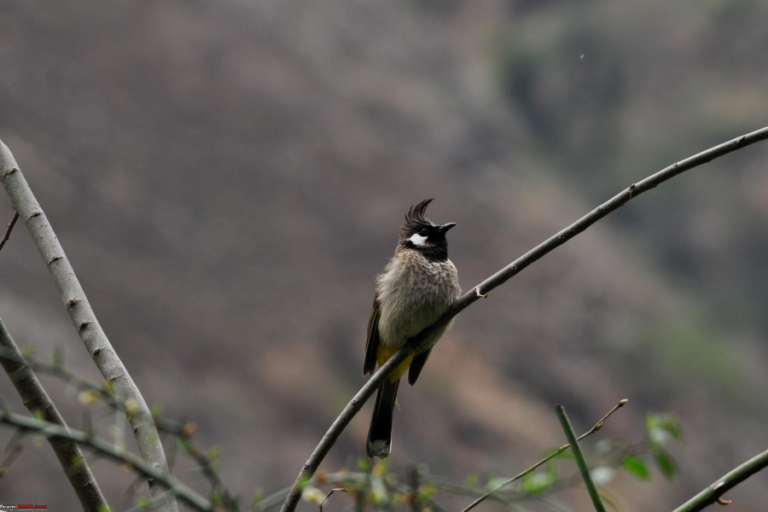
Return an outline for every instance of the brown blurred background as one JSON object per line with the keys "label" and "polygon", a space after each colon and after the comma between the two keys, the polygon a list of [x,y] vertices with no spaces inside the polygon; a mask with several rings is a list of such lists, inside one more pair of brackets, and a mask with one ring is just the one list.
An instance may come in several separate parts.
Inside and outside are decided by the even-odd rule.
{"label": "brown blurred background", "polygon": [[[150,404],[163,404],[168,415],[197,422],[201,446],[220,446],[223,479],[248,502],[255,488],[269,493],[289,484],[336,414],[361,385],[364,336],[376,276],[393,252],[402,216],[411,204],[432,196],[431,219],[459,224],[450,234],[450,252],[466,290],[621,189],[672,162],[766,124],[768,117],[768,4],[757,0],[612,1],[450,0],[259,0],[103,2],[0,1],[0,137],[11,149],[56,230],[108,335]],[[649,485],[620,472],[610,487],[627,512],[671,509],[742,461],[768,447],[768,186],[765,143],[718,160],[643,196],[530,268],[461,315],[430,360],[416,388],[402,387],[391,466],[425,463],[433,473],[454,477],[515,474],[563,438],[552,406],[564,403],[578,429],[583,431],[621,398],[631,400],[600,435],[641,439],[647,411],[673,411],[685,429],[686,439],[673,448],[681,476],[670,484],[656,470]],[[33,344],[42,359],[61,346],[70,369],[98,377],[22,224],[0,254],[0,315],[19,343]],[[56,510],[77,510],[78,504],[48,446],[30,446],[0,482],[0,503],[35,502]],[[369,408],[352,422],[322,467],[333,471],[363,456]],[[734,511],[766,511],[768,474],[758,475],[729,494]],[[93,465],[115,510],[131,508],[121,495],[133,478],[107,461]],[[82,423],[76,393],[55,381],[44,379],[74,427]],[[581,491],[557,495],[577,510],[590,510]],[[3,399],[22,409],[5,375],[0,384]],[[0,193],[1,226],[13,216],[6,196]],[[351,503],[343,495],[327,509],[340,510]],[[206,482],[179,473],[204,491]]]}

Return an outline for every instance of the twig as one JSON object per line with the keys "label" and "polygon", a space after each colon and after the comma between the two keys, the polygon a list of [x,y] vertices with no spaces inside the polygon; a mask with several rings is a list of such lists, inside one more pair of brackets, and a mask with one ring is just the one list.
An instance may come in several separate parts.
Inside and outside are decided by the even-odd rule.
{"label": "twig", "polygon": [[590,497],[597,512],[607,512],[595,484],[591,477],[590,470],[582,451],[575,433],[564,409],[562,405],[556,405],[556,411],[559,420],[571,447],[571,449]]}
{"label": "twig", "polygon": [[4,477],[8,473],[8,469],[12,463],[16,460],[23,450],[24,446],[22,438],[24,436],[17,436],[9,443],[4,451],[7,455],[0,463],[0,478]]}
{"label": "twig", "polygon": [[[486,493],[478,498],[460,512],[467,512],[506,486],[522,478],[550,460],[558,456],[571,447],[570,443],[562,446],[549,455],[533,465],[509,479],[502,482]],[[622,399],[588,431],[581,435],[578,439],[580,441],[601,429],[605,422],[612,414],[629,402],[627,399]]]}
{"label": "twig", "polygon": [[[310,458],[301,470],[280,512],[293,512],[300,498],[301,486],[303,481],[312,476],[345,427],[380,384],[394,370],[394,365],[389,366],[389,362],[402,362],[414,350],[418,352],[423,342],[433,333],[447,325],[453,318],[473,303],[481,298],[480,290],[486,295],[533,263],[580,233],[607,215],[641,194],[682,173],[727,154],[768,138],[768,126],[709,149],[674,164],[632,185],[566,228],[562,230],[529,251],[466,293],[454,302],[440,319],[413,338],[381,368],[374,375],[345,408],[322,439]],[[388,373],[382,375],[385,366]],[[375,380],[375,386],[368,386]],[[363,403],[355,402],[362,399]]]}
{"label": "twig", "polygon": [[674,512],[697,512],[702,510],[712,504],[716,503],[724,493],[736,486],[758,472],[768,467],[768,450],[767,450],[747,461],[720,478],[714,483],[709,486],[684,504],[674,510]]}
{"label": "twig", "polygon": [[95,450],[100,455],[126,465],[148,479],[154,479],[161,483],[166,489],[192,508],[200,512],[214,512],[214,505],[173,476],[153,467],[134,454],[96,437],[89,432],[66,428],[46,421],[9,412],[7,409],[1,409],[0,414],[0,423],[6,424],[25,431],[38,433],[48,437],[56,437],[66,439]]}
{"label": "twig", "polygon": [[416,466],[412,466],[408,471],[408,478],[409,480],[408,484],[411,489],[410,495],[410,503],[412,512],[421,512],[421,507],[418,501],[419,497],[420,476],[418,468]]}
{"label": "twig", "polygon": [[[27,409],[34,415],[37,410],[42,413],[44,419],[65,429],[67,426],[64,419],[31,369],[0,318],[0,363],[8,375]],[[77,444],[63,438],[49,437],[48,440],[58,459],[85,512],[98,512],[108,509],[108,505],[90,468],[86,462],[82,452]]]}
{"label": "twig", "polygon": [[338,491],[346,493],[350,492],[348,490],[342,487],[339,488],[334,488],[330,490],[322,501],[319,505],[319,512],[323,512],[323,507],[324,503],[328,500],[333,493]]}
{"label": "twig", "polygon": [[8,240],[17,220],[18,220],[19,216],[18,212],[14,212],[14,216],[8,225],[6,232],[4,236],[0,242],[0,251]]}
{"label": "twig", "polygon": [[[35,197],[8,147],[0,140],[0,178],[10,198],[14,208],[22,218],[51,274],[73,323],[93,360],[105,379],[114,385],[118,393],[133,404],[133,413],[127,416],[134,433],[141,456],[149,465],[167,473],[167,461],[148,407],[141,393],[106,336],[97,319],[66,255],[42,209]],[[160,495],[168,491],[154,480],[149,481],[151,496]],[[171,499],[159,507],[160,512],[178,512],[175,500]]]}

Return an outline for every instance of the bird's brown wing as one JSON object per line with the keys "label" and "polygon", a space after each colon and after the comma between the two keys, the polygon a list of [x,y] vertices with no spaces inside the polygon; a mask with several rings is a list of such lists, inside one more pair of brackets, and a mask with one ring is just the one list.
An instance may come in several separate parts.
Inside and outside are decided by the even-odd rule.
{"label": "bird's brown wing", "polygon": [[414,358],[409,368],[408,381],[410,385],[414,385],[419,376],[421,371],[427,360],[430,354],[432,349],[430,349],[424,352],[417,354]]}
{"label": "bird's brown wing", "polygon": [[377,354],[379,343],[379,332],[378,325],[380,314],[380,306],[378,300],[378,292],[374,298],[373,304],[368,326],[363,373],[364,376],[374,373],[377,362]]}

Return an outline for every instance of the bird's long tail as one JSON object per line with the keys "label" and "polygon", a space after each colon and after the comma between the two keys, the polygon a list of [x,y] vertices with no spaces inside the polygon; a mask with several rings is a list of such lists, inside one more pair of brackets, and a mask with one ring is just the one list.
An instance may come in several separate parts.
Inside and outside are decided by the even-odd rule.
{"label": "bird's long tail", "polygon": [[392,430],[393,414],[400,380],[399,379],[393,383],[386,380],[378,390],[377,395],[368,435],[367,448],[367,453],[369,457],[376,457],[383,459],[389,456],[391,449]]}

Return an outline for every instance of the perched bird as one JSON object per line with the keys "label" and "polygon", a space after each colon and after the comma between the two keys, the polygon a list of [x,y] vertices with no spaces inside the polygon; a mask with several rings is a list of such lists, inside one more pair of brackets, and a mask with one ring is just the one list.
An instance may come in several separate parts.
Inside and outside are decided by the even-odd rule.
{"label": "perched bird", "polygon": [[[393,356],[411,338],[438,320],[460,294],[457,271],[453,263],[448,259],[446,233],[455,223],[436,225],[424,217],[424,212],[432,199],[427,199],[410,208],[406,216],[394,255],[377,279],[377,287],[368,326],[363,375],[371,374]],[[391,452],[392,420],[400,378],[409,370],[408,380],[411,385],[415,383],[434,345],[449,328],[450,323],[424,341],[425,350],[409,356],[378,389],[367,441],[367,453],[369,457],[386,458]]]}

